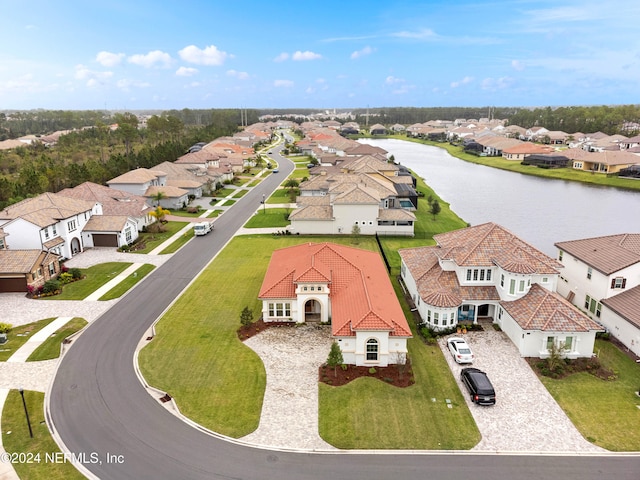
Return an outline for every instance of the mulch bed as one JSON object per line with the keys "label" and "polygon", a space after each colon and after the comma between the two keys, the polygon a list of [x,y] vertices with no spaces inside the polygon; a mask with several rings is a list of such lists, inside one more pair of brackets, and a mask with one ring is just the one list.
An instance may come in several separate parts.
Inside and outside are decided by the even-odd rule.
{"label": "mulch bed", "polygon": [[546,368],[547,362],[538,358],[532,358],[530,357],[525,359],[538,376],[545,376],[556,379],[563,379],[575,373],[586,372],[591,374],[598,378],[607,381],[615,380],[618,376],[613,371],[603,367],[598,358],[581,358],[565,360],[562,362],[560,368],[554,371],[550,371]]}
{"label": "mulch bed", "polygon": [[295,323],[289,322],[273,322],[265,323],[261,318],[255,322],[253,322],[248,326],[241,326],[237,331],[238,338],[243,341],[254,336],[258,333],[267,329],[267,328],[280,327],[291,327],[295,326]]}
{"label": "mulch bed", "polygon": [[400,368],[396,365],[385,367],[374,367],[375,373],[370,373],[370,367],[347,365],[345,370],[340,365],[335,369],[326,365],[319,366],[319,381],[328,385],[335,386],[342,386],[358,378],[365,377],[375,378],[394,386],[399,387],[407,387],[415,383],[411,365],[407,360],[407,364]]}

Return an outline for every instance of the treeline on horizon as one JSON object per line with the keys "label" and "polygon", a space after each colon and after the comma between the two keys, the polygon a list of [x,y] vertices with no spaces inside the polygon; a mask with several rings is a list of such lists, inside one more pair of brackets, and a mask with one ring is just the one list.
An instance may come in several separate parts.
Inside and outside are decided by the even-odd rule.
{"label": "treeline on horizon", "polygon": [[[165,161],[172,162],[184,154],[191,145],[203,141],[207,142],[219,137],[231,135],[239,129],[240,119],[237,111],[214,111],[209,118],[213,123],[201,126],[187,125],[178,117],[166,115],[156,115],[149,119],[147,128],[138,128],[138,119],[132,113],[116,114],[97,122],[97,127],[77,130],[60,137],[56,146],[49,148],[38,142],[8,150],[0,150],[0,209],[26,198],[35,196],[45,192],[56,192],[88,181],[103,185],[108,180],[136,168],[151,168]],[[98,118],[93,111],[84,117],[77,111],[77,115],[57,117],[66,121],[82,121],[79,119]],[[107,126],[114,120],[121,126],[113,131]],[[55,124],[54,116],[46,118],[50,125]]]}

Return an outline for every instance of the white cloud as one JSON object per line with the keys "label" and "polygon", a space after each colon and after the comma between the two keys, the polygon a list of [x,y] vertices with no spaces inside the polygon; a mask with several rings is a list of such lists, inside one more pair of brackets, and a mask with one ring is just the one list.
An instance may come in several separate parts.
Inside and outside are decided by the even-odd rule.
{"label": "white cloud", "polygon": [[274,62],[281,62],[285,61],[289,59],[289,55],[287,52],[283,52],[278,55],[278,56],[274,58]]}
{"label": "white cloud", "polygon": [[292,60],[297,61],[317,60],[322,58],[322,55],[309,51],[296,51],[292,56]]}
{"label": "white cloud", "polygon": [[356,59],[369,55],[375,51],[375,49],[374,49],[369,46],[366,46],[360,50],[356,51],[353,52],[350,57],[352,59]]}
{"label": "white cloud", "polygon": [[403,38],[418,39],[422,40],[427,39],[435,39],[439,37],[433,30],[429,29],[423,29],[416,32],[402,31],[391,34],[391,36],[396,37]]}
{"label": "white cloud", "polygon": [[457,88],[457,87],[471,83],[474,79],[473,77],[467,76],[462,79],[463,80],[453,82],[450,84],[451,88]]}
{"label": "white cloud", "polygon": [[525,68],[525,66],[521,61],[517,60],[512,60],[511,63],[512,68],[518,71],[523,71]]}
{"label": "white cloud", "polygon": [[488,77],[484,79],[481,84],[481,89],[486,90],[493,91],[505,89],[509,87],[514,83],[514,79],[510,77],[501,77],[496,79]]}
{"label": "white cloud", "polygon": [[185,61],[199,65],[216,66],[221,66],[228,58],[232,58],[234,56],[218,49],[214,44],[201,49],[193,45],[191,45],[184,48],[178,52],[181,58]]}
{"label": "white cloud", "polygon": [[100,51],[96,57],[96,61],[105,67],[112,67],[120,64],[125,55],[124,53],[113,53],[105,51]]}
{"label": "white cloud", "polygon": [[181,67],[177,68],[179,69],[174,73],[178,76],[188,77],[196,74],[199,72],[198,69],[194,68],[181,66]]}
{"label": "white cloud", "polygon": [[234,77],[240,80],[245,80],[249,78],[249,74],[246,72],[241,72],[234,70],[229,70],[225,73],[229,76]]}
{"label": "white cloud", "polygon": [[391,85],[404,82],[406,80],[396,77],[392,76],[388,76],[385,80],[385,84],[390,85]]}
{"label": "white cloud", "polygon": [[128,58],[128,62],[147,68],[150,68],[159,65],[163,67],[169,67],[172,61],[171,56],[167,53],[163,52],[159,50],[155,50],[145,54],[137,54],[133,55]]}
{"label": "white cloud", "polygon": [[400,95],[409,93],[411,90],[415,89],[415,85],[408,85],[404,84],[400,86],[398,87],[400,88],[393,89],[391,93],[395,95]]}
{"label": "white cloud", "polygon": [[99,72],[101,71],[94,71],[81,64],[75,66],[75,78],[79,80],[87,80],[86,84],[88,87],[92,87],[104,82],[106,80],[113,76],[113,72],[109,71]]}
{"label": "white cloud", "polygon": [[308,87],[305,91],[306,94],[312,94],[316,92],[316,90],[315,88],[310,86],[311,87]]}
{"label": "white cloud", "polygon": [[282,87],[286,88],[293,87],[294,83],[293,81],[289,80],[275,80],[273,84],[276,87]]}

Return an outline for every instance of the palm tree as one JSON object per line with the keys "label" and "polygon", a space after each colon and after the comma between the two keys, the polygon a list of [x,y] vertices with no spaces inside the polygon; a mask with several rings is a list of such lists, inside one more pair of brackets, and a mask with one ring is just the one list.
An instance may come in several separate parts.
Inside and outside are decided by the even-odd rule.
{"label": "palm tree", "polygon": [[166,198],[166,194],[162,191],[158,190],[154,195],[152,195],[153,200],[156,202],[156,206],[159,206],[162,199]]}

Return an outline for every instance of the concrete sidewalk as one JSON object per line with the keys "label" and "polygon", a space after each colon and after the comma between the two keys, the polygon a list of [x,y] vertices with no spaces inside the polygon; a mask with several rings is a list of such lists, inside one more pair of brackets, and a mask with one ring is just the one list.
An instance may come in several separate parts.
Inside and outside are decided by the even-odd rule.
{"label": "concrete sidewalk", "polygon": [[96,290],[91,294],[82,301],[97,301],[105,294],[130,275],[135,275],[136,270],[141,267],[144,263],[134,263],[128,267],[122,272],[101,287]]}
{"label": "concrete sidewalk", "polygon": [[[0,412],[1,412],[10,390],[22,388],[26,390],[45,391],[53,376],[58,359],[36,362],[26,362],[27,358],[50,336],[70,321],[74,317],[58,317],[32,336],[5,362],[0,364]],[[12,464],[2,460],[0,464],[0,480],[20,480]],[[5,458],[1,455],[7,452],[2,445],[2,438],[0,434],[0,458]],[[0,432],[2,432],[1,417],[0,415]]]}

